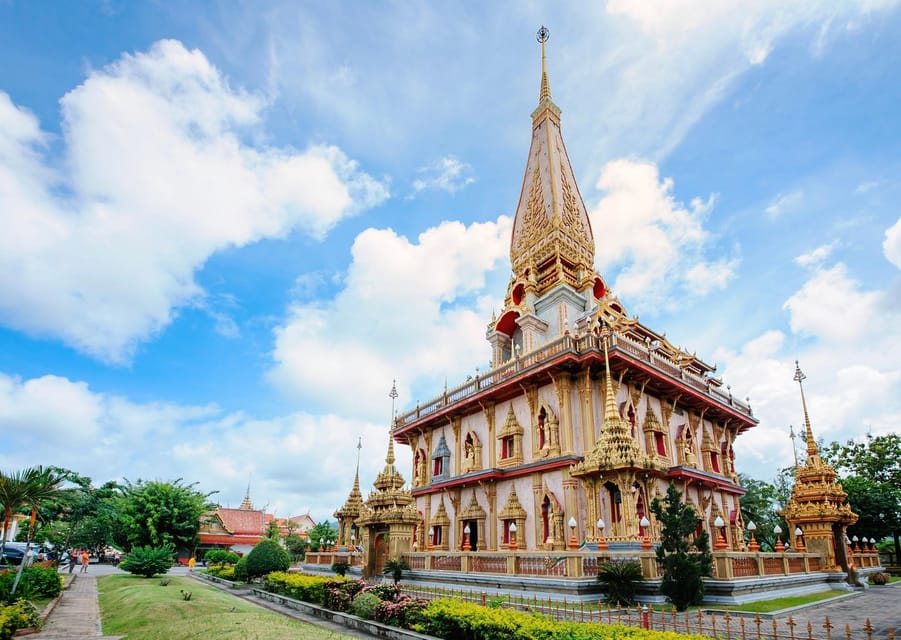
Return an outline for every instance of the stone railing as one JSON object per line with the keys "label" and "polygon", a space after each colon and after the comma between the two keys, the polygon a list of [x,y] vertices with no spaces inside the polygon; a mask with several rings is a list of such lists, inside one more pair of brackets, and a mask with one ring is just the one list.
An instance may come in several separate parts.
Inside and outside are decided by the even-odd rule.
{"label": "stone railing", "polygon": [[352,553],[348,551],[322,551],[320,552],[307,552],[305,555],[304,564],[330,566],[336,562],[345,562],[353,566],[361,566],[361,555],[358,553]]}
{"label": "stone railing", "polygon": [[[422,552],[406,554],[405,558],[412,570],[544,577],[583,578],[596,576],[602,563],[609,559],[633,559],[641,563],[644,577],[650,579],[659,577],[661,572],[654,551],[620,551],[616,552],[560,551],[551,553],[507,551],[493,552]],[[819,572],[826,569],[819,555],[813,553],[749,552],[714,551],[713,578],[725,580],[770,576],[783,576]],[[862,568],[878,566],[878,555],[874,553],[854,554],[855,565]]]}
{"label": "stone railing", "polygon": [[[536,368],[563,353],[579,354],[594,351],[599,353],[603,350],[600,338],[593,334],[575,337],[567,333],[532,351],[515,357],[481,375],[477,372],[475,377],[462,384],[423,404],[417,404],[415,408],[398,416],[395,422],[395,428],[400,428],[409,423],[435,413],[447,406],[473,396],[513,376]],[[749,405],[739,400],[710,381],[689,371],[671,359],[646,345],[623,334],[613,333],[608,349],[612,353],[619,352],[631,358],[646,363],[663,375],[702,392],[739,413],[750,417],[752,413]]]}

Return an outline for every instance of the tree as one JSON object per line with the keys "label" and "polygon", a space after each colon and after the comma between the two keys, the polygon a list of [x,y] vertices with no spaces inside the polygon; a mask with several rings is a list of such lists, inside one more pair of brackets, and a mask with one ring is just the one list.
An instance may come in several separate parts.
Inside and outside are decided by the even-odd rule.
{"label": "tree", "polygon": [[763,550],[775,550],[775,545],[777,538],[773,531],[775,525],[779,525],[782,531],[788,531],[788,526],[784,519],[776,513],[786,504],[788,497],[780,489],[778,485],[751,478],[739,473],[739,482],[746,491],[745,495],[740,498],[740,506],[745,524],[752,522],[756,525],[755,538]]}
{"label": "tree", "polygon": [[316,524],[310,529],[309,536],[311,550],[316,551],[320,551],[320,540],[322,540],[324,546],[328,540],[337,541],[338,533],[337,529],[333,527],[327,520]]}
{"label": "tree", "polygon": [[878,532],[893,537],[896,557],[901,557],[901,478],[901,435],[893,433],[881,436],[867,435],[864,442],[849,440],[844,444],[833,442],[821,449],[821,456],[841,474],[843,487],[848,492],[851,509],[860,516],[857,524],[848,531],[852,534],[876,537]]}
{"label": "tree", "polygon": [[125,479],[125,484],[121,487],[116,502],[118,513],[114,538],[126,551],[137,546],[163,547],[170,544],[177,550],[191,551],[197,546],[200,517],[214,506],[207,500],[211,494],[204,494],[194,489],[196,484],[184,484],[180,478],[172,482],[148,481],[138,480],[135,484]]}
{"label": "tree", "polygon": [[294,561],[302,560],[308,546],[308,541],[294,533],[290,533],[285,539],[285,546],[288,552]]}
{"label": "tree", "polygon": [[276,520],[273,519],[269,521],[265,535],[267,538],[278,541],[280,536],[279,526]]}
{"label": "tree", "polygon": [[679,611],[684,611],[689,605],[702,603],[704,592],[703,577],[712,574],[712,557],[706,532],[695,535],[699,519],[694,509],[682,502],[682,494],[675,487],[674,483],[670,483],[663,503],[657,497],[652,501],[650,509],[662,526],[660,543],[656,552],[658,561],[663,565],[661,592],[668,597]]}

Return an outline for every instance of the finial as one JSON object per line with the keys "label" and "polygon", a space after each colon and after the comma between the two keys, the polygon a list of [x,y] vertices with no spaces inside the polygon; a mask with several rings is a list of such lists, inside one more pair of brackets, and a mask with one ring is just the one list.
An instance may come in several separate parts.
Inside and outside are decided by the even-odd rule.
{"label": "finial", "polygon": [[393,444],[393,437],[391,433],[393,427],[395,416],[395,401],[398,396],[398,393],[396,389],[396,380],[392,380],[392,387],[389,396],[392,401],[392,415],[391,422],[389,426],[389,437],[388,452],[386,458],[386,462],[389,466],[393,466],[395,460]]}
{"label": "finial", "polygon": [[542,71],[539,103],[543,102],[551,99],[551,95],[549,85],[546,62],[546,48],[545,44],[549,38],[549,31],[546,27],[542,25],[536,34],[537,40],[541,44],[542,54]]}
{"label": "finial", "polygon": [[798,361],[796,359],[796,367],[793,379],[798,382],[801,396],[805,424],[808,458],[818,455],[818,449],[813,435],[808,413],[806,405],[806,401],[803,389],[803,381],[807,377],[800,369]]}

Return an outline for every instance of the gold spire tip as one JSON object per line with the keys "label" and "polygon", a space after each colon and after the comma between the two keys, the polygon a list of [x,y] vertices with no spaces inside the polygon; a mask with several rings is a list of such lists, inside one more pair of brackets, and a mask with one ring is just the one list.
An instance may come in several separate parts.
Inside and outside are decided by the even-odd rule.
{"label": "gold spire tip", "polygon": [[542,24],[536,35],[537,41],[541,44],[542,58],[542,70],[539,103],[551,99],[547,70],[546,57],[546,43],[549,38],[549,30]]}

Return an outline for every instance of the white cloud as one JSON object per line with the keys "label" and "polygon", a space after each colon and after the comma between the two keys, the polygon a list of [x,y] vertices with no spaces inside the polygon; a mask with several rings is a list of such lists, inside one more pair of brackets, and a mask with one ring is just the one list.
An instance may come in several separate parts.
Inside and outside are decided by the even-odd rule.
{"label": "white cloud", "polygon": [[699,295],[724,286],[732,278],[738,259],[705,260],[704,250],[711,240],[710,234],[704,229],[703,222],[713,207],[715,198],[712,194],[705,200],[695,197],[688,206],[674,199],[672,178],[661,179],[655,164],[621,159],[607,163],[596,185],[606,194],[589,212],[597,246],[597,260],[603,273],[610,273],[618,268],[613,290],[628,304],[636,303],[639,307],[659,303],[671,298],[674,291],[681,289]]}
{"label": "white cloud", "polygon": [[820,246],[807,253],[797,256],[793,261],[800,266],[816,266],[822,264],[832,253],[838,244],[838,241],[834,241],[828,244]]}
{"label": "white cloud", "polygon": [[788,437],[789,424],[798,432],[803,420],[799,390],[793,379],[794,360],[798,359],[807,379],[804,383],[808,409],[815,436],[828,442],[862,437],[868,430],[877,435],[896,431],[901,412],[901,314],[891,306],[888,292],[881,290],[866,290],[848,274],[847,267],[840,263],[830,267],[817,267],[800,289],[785,302],[784,309],[789,312],[790,336],[778,331],[770,331],[749,342],[738,352],[724,349],[715,354],[724,366],[724,377],[742,394],[749,393],[760,424],[739,438],[736,450],[744,461],[741,467],[756,476],[768,479],[778,467],[792,463],[791,445]]}
{"label": "white cloud", "polygon": [[60,339],[81,351],[110,362],[127,362],[138,342],[151,338],[171,321],[177,308],[204,294],[193,278],[197,269],[216,251],[299,230],[319,238],[343,218],[387,198],[387,187],[361,172],[338,148],[322,145],[298,151],[247,142],[262,132],[265,103],[261,98],[230,87],[227,80],[198,50],[187,50],[180,42],[158,41],[147,52],[124,56],[104,69],[92,71],[86,81],[62,98],[64,163],[45,159],[49,139],[34,116],[0,92],[0,224],[0,269],[7,275],[0,285],[0,321],[13,328]]}
{"label": "white cloud", "polygon": [[765,210],[771,220],[779,217],[786,213],[796,209],[799,204],[804,200],[804,191],[798,190],[783,194],[778,194],[766,208]]}
{"label": "white cloud", "polygon": [[452,194],[477,181],[472,166],[452,156],[445,156],[428,166],[420,168],[418,172],[423,176],[414,180],[412,185],[414,193],[411,197],[424,190],[441,190]]}
{"label": "white cloud", "polygon": [[[329,415],[315,416],[301,412],[264,420],[241,414],[226,414],[215,406],[187,406],[159,403],[135,403],[124,397],[92,391],[87,384],[52,375],[25,380],[0,373],[0,430],[14,446],[0,449],[0,469],[21,468],[38,464],[61,466],[91,477],[96,484],[125,478],[171,480],[183,478],[205,491],[220,491],[213,499],[236,507],[252,477],[251,494],[257,508],[268,504],[269,511],[281,516],[294,515],[311,509],[316,520],[328,517],[343,502],[352,486],[357,437],[362,437],[361,482],[366,486],[383,466],[388,437],[387,424],[376,424]],[[410,466],[405,447],[396,448],[401,470]]]}
{"label": "white cloud", "polygon": [[883,248],[884,254],[888,261],[901,270],[901,216],[897,222],[885,232],[885,239],[883,243]]}
{"label": "white cloud", "polygon": [[503,215],[495,222],[466,225],[450,221],[424,231],[414,243],[390,230],[369,229],[357,236],[352,249],[353,258],[342,289],[331,301],[293,304],[285,323],[275,330],[274,366],[269,378],[297,400],[320,405],[326,410],[375,418],[388,414],[387,394],[393,378],[397,378],[401,405],[408,406],[416,401],[411,384],[433,396],[446,375],[453,382],[489,359],[490,349],[483,336],[492,308],[499,300],[479,297],[489,277],[498,281],[491,286],[502,292],[512,221]]}

